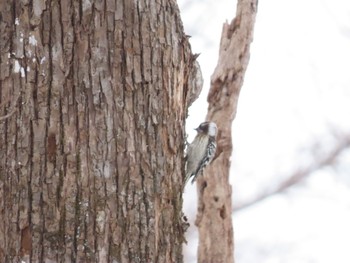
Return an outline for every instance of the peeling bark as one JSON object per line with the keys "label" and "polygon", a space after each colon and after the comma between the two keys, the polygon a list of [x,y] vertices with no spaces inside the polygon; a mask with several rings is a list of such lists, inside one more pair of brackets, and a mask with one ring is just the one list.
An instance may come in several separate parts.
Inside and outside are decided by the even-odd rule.
{"label": "peeling bark", "polygon": [[188,42],[184,34],[176,3],[169,1],[110,1],[35,0],[31,1],[0,1],[0,118],[0,164],[0,262],[137,262],[182,262],[182,246],[183,236],[181,216],[182,203],[183,145],[185,138],[184,123],[187,112],[188,81],[190,82],[193,59]]}
{"label": "peeling bark", "polygon": [[197,181],[198,197],[198,212],[196,220],[196,224],[199,230],[198,262],[205,263],[213,262],[217,263],[226,262],[234,262],[233,250],[234,249],[232,219],[231,215],[232,207],[232,190],[229,181],[230,159],[232,151],[231,124],[236,115],[237,105],[240,90],[243,84],[244,75],[248,65],[249,59],[249,48],[253,38],[253,31],[257,9],[257,0],[238,0],[237,7],[236,17],[230,24],[224,23],[221,40],[218,64],[211,78],[211,86],[208,97],[209,106],[206,119],[215,122],[218,126],[219,131],[217,139],[217,150],[213,162],[205,169],[203,177],[199,177]]}

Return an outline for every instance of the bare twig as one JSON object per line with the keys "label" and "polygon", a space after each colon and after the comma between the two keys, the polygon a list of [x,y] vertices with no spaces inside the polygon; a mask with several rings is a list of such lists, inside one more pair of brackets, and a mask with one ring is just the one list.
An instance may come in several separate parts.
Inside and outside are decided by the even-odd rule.
{"label": "bare twig", "polygon": [[11,117],[17,110],[16,108],[9,113],[5,115],[0,117],[0,121],[3,121]]}
{"label": "bare twig", "polygon": [[[3,116],[0,116],[0,122],[5,120],[11,117],[17,110],[17,106],[18,100],[20,96],[19,94],[18,94],[14,101],[15,101],[9,108],[9,113]],[[0,104],[0,108],[4,107],[7,103],[9,103],[11,99],[9,97],[7,98]]]}
{"label": "bare twig", "polygon": [[326,166],[333,164],[342,153],[346,150],[350,148],[350,136],[344,136],[335,147],[323,156],[318,158],[314,163],[303,169],[301,169],[295,172],[285,180],[280,183],[275,189],[269,191],[265,191],[258,195],[253,199],[247,202],[241,204],[234,207],[234,212],[242,210],[258,203],[266,199],[271,196],[282,192],[293,186],[297,185],[299,183],[314,172]]}

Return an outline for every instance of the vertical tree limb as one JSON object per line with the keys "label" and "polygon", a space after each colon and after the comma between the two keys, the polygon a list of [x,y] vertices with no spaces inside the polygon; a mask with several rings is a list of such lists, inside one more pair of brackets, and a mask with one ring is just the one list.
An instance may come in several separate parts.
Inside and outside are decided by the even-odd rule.
{"label": "vertical tree limb", "polygon": [[253,39],[253,32],[257,10],[257,0],[239,0],[237,4],[237,9],[236,16],[230,24],[225,23],[223,28],[220,47],[218,64],[211,78],[211,86],[208,97],[209,106],[206,119],[216,122],[219,128],[217,153],[215,158],[211,165],[205,170],[204,176],[199,178],[198,183],[198,196],[199,194],[198,212],[196,223],[199,229],[199,235],[198,262],[234,262],[233,251],[233,231],[231,213],[232,208],[231,197],[231,187],[229,183],[230,158],[232,150],[231,126],[236,114],[239,95],[242,86],[250,55],[250,45]]}
{"label": "vertical tree limb", "polygon": [[182,263],[183,220],[181,221],[183,158],[185,135],[184,124],[191,95],[192,72],[194,58],[183,29],[176,1],[132,1],[116,0],[96,1],[52,0],[16,1],[0,1],[0,236],[0,262],[171,262]]}

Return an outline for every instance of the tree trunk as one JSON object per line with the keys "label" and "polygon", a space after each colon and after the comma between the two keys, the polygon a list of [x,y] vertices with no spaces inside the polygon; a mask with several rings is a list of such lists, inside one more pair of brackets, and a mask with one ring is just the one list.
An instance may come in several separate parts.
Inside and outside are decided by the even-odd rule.
{"label": "tree trunk", "polygon": [[183,154],[185,137],[184,124],[187,108],[188,86],[193,60],[188,42],[184,35],[177,5],[171,1],[122,1],[25,0],[21,1],[0,1],[0,234],[0,262],[182,262],[183,223],[181,219],[182,197]]}
{"label": "tree trunk", "polygon": [[231,187],[229,182],[230,159],[232,151],[231,125],[236,113],[239,94],[243,83],[244,75],[248,65],[249,59],[249,50],[253,37],[253,31],[257,9],[257,0],[238,0],[236,18],[229,24],[224,24],[221,40],[218,64],[211,78],[211,86],[208,97],[209,106],[206,119],[215,122],[218,126],[219,132],[217,140],[218,147],[215,158],[205,171],[203,177],[199,177],[198,184],[198,212],[196,223],[199,229],[199,237],[198,262],[205,263],[209,263],[234,262],[233,249],[234,245],[233,238],[232,216]]}

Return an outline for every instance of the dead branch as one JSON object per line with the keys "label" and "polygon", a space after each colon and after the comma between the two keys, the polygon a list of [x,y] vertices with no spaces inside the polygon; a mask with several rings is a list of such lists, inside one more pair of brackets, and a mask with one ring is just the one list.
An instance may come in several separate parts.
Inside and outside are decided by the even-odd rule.
{"label": "dead branch", "polygon": [[247,202],[245,202],[234,207],[233,211],[236,212],[242,210],[258,203],[276,194],[281,193],[294,186],[298,184],[309,176],[314,172],[322,168],[333,164],[344,151],[350,149],[350,136],[342,136],[337,145],[326,154],[317,158],[315,158],[315,162],[307,167],[300,169],[296,171],[291,175],[286,177],[286,179],[279,184],[275,189],[268,191],[264,191],[258,195],[253,199]]}

